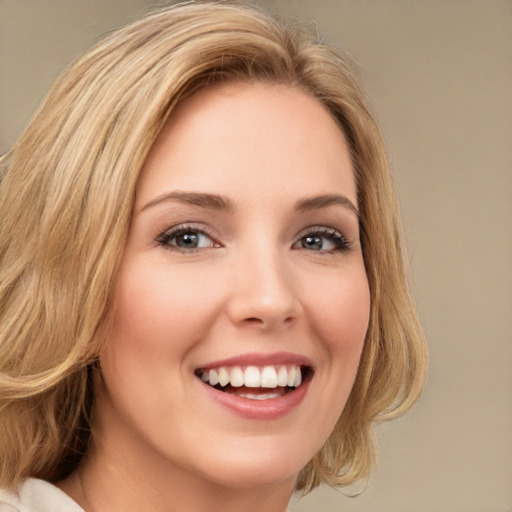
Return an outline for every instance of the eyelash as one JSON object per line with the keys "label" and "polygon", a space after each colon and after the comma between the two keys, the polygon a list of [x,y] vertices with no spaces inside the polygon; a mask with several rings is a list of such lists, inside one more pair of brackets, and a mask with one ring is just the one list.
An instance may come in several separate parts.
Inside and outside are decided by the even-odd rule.
{"label": "eyelash", "polygon": [[162,233],[157,237],[156,242],[160,245],[169,250],[181,252],[187,254],[198,252],[200,250],[206,248],[183,248],[170,243],[177,237],[184,234],[191,233],[206,236],[212,240],[212,248],[221,247],[221,245],[215,241],[215,238],[212,232],[205,226],[198,227],[192,224],[184,224],[168,230]]}
{"label": "eyelash", "polygon": [[330,249],[322,249],[317,252],[331,254],[339,252],[348,252],[352,246],[350,241],[339,231],[333,228],[325,227],[315,226],[307,229],[300,233],[297,242],[294,243],[294,247],[296,245],[306,238],[324,238],[329,240],[334,244],[334,248]]}
{"label": "eyelash", "polygon": [[[186,254],[194,253],[200,250],[210,248],[221,247],[210,230],[204,226],[199,227],[192,224],[184,224],[161,233],[155,241],[160,245],[169,250],[176,251]],[[312,252],[318,252],[322,254],[331,254],[339,252],[343,253],[351,250],[351,244],[339,230],[327,227],[313,226],[301,232],[291,248],[296,249],[307,249],[305,246],[299,247],[297,245],[307,238],[320,238],[327,239],[333,243],[334,247],[330,249],[321,249],[317,251],[309,251]],[[202,247],[184,248],[170,243],[179,236],[187,233],[194,234],[201,236],[206,236],[210,239],[212,243],[211,247]]]}

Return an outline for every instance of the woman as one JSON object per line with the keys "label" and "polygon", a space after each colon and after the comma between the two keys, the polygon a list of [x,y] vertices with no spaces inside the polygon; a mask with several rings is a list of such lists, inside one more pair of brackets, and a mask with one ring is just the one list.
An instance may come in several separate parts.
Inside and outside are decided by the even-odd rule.
{"label": "woman", "polygon": [[210,510],[285,511],[293,489],[308,492],[322,483],[338,487],[367,479],[377,460],[372,424],[404,413],[419,396],[425,373],[425,347],[405,283],[399,227],[384,147],[351,65],[343,55],[256,9],[230,3],[204,2],[165,8],[113,34],[74,63],[59,79],[14,148],[1,161],[0,208],[1,223],[1,365],[0,510],[42,510],[59,505],[68,510]]}

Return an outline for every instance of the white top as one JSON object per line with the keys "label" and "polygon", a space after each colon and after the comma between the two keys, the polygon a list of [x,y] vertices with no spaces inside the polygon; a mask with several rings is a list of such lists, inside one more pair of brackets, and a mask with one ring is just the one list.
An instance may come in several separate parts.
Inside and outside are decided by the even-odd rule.
{"label": "white top", "polygon": [[66,494],[58,488],[47,482],[39,479],[29,478],[20,487],[18,493],[4,490],[0,490],[0,512],[85,512],[81,507]]}

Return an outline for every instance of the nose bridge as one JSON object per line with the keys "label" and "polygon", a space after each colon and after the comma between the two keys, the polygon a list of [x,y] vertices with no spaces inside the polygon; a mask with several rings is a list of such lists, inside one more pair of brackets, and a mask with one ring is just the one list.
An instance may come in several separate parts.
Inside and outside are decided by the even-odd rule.
{"label": "nose bridge", "polygon": [[235,323],[250,323],[269,328],[274,327],[282,323],[289,323],[298,316],[300,309],[300,303],[295,292],[292,271],[285,254],[276,244],[271,244],[267,240],[261,242],[251,250],[242,250],[238,256],[233,279],[232,294],[230,304],[230,316]]}

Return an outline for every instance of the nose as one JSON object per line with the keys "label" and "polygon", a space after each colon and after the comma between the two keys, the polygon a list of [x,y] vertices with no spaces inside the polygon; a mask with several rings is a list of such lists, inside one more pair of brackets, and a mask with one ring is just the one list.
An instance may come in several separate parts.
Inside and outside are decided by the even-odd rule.
{"label": "nose", "polygon": [[286,258],[275,253],[262,255],[260,250],[257,254],[253,253],[250,257],[240,259],[234,267],[232,279],[230,298],[227,307],[230,320],[238,326],[251,326],[263,330],[268,331],[291,325],[298,319],[302,312],[302,306],[298,296],[296,285],[292,270],[286,262]]}

